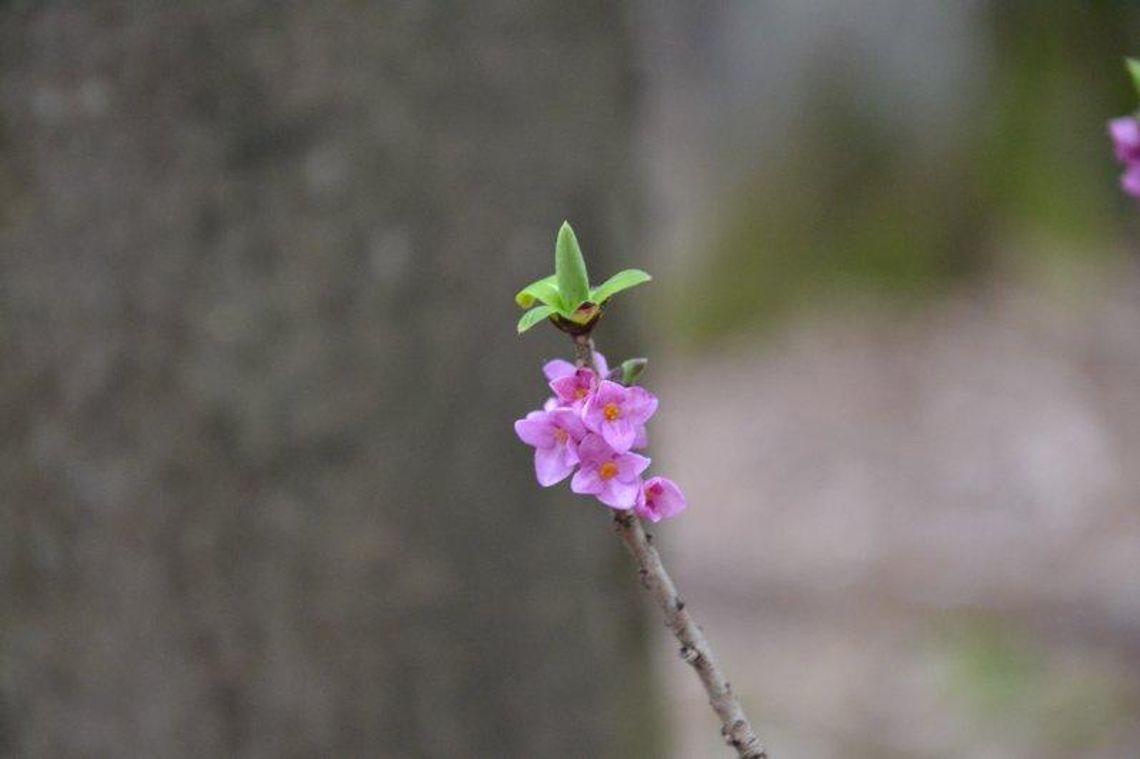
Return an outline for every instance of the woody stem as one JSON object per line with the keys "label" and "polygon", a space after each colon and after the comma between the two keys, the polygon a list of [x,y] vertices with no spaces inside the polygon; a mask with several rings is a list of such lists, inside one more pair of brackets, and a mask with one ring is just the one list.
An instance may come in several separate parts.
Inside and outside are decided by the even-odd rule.
{"label": "woody stem", "polygon": [[[681,658],[695,670],[722,725],[721,732],[726,742],[736,749],[739,759],[767,759],[767,753],[751,726],[730,684],[716,662],[711,646],[687,609],[652,542],[652,536],[646,532],[640,520],[630,511],[617,510],[614,515],[614,529],[638,564],[642,583],[663,613],[665,623],[679,642]],[[593,342],[587,334],[574,336],[575,365],[594,367]]]}

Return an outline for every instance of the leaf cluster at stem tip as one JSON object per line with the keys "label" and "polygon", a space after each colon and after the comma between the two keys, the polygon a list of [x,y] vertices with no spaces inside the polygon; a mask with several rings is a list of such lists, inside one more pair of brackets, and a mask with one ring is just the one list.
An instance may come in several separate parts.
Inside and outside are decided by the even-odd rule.
{"label": "leaf cluster at stem tip", "polygon": [[563,222],[558,234],[555,249],[555,273],[531,283],[520,291],[514,298],[520,307],[530,309],[519,319],[518,330],[520,334],[542,321],[555,316],[578,325],[587,325],[599,315],[601,306],[613,295],[651,280],[650,274],[638,269],[626,269],[614,275],[597,287],[590,288],[586,265],[579,244],[569,223]]}

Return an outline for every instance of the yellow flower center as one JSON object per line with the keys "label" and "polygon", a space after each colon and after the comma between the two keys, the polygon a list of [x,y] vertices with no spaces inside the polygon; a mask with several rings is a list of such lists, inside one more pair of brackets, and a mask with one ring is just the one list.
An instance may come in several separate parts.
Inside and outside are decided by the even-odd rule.
{"label": "yellow flower center", "polygon": [[583,387],[577,387],[574,392],[574,399],[580,399],[585,398],[588,394],[588,389]]}
{"label": "yellow flower center", "polygon": [[570,436],[566,430],[560,428],[556,428],[553,433],[556,442],[560,444],[565,444]]}
{"label": "yellow flower center", "polygon": [[604,405],[603,413],[605,420],[612,422],[621,417],[621,408],[616,404],[611,402]]}
{"label": "yellow flower center", "polygon": [[612,479],[614,477],[618,474],[618,468],[616,464],[612,462],[604,462],[599,468],[598,472],[601,479],[606,480]]}

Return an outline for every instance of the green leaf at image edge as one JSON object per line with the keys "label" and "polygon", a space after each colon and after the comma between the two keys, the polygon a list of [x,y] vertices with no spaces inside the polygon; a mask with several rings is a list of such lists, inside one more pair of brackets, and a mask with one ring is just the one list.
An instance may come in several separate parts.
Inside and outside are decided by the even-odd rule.
{"label": "green leaf at image edge", "polygon": [[520,291],[515,297],[516,303],[523,308],[530,308],[537,301],[554,308],[559,311],[562,306],[561,300],[556,283],[556,275],[551,275],[531,283]]}
{"label": "green leaf at image edge", "polygon": [[562,309],[564,313],[571,313],[590,298],[590,291],[586,266],[576,237],[568,222],[564,222],[559,231],[556,243],[555,260],[555,269],[556,285],[562,301]]}
{"label": "green leaf at image edge", "polygon": [[554,314],[556,310],[550,306],[542,305],[534,308],[523,314],[518,323],[517,328],[518,334],[522,334],[540,322]]}
{"label": "green leaf at image edge", "polygon": [[592,291],[589,298],[592,302],[601,303],[619,292],[649,281],[653,278],[647,273],[638,269],[626,269],[614,275]]}
{"label": "green leaf at image edge", "polygon": [[1132,58],[1126,58],[1125,62],[1128,71],[1139,96],[1140,94],[1140,60]]}

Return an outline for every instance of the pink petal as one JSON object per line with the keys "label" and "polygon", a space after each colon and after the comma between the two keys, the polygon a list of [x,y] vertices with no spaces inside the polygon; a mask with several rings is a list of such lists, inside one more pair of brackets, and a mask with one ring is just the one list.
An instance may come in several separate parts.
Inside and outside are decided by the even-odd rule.
{"label": "pink petal", "polygon": [[605,487],[605,483],[598,474],[596,469],[583,467],[576,472],[571,482],[571,489],[574,493],[593,495],[602,491]]}
{"label": "pink petal", "polygon": [[1140,124],[1135,117],[1126,116],[1110,120],[1108,124],[1108,131],[1113,142],[1117,159],[1123,162],[1127,162],[1140,159]]}
{"label": "pink petal", "polygon": [[629,394],[625,409],[630,421],[636,424],[644,424],[656,411],[659,403],[658,398],[640,386],[629,387]]}
{"label": "pink petal", "polygon": [[622,386],[609,380],[604,380],[599,383],[595,392],[587,401],[583,409],[583,420],[587,428],[595,432],[602,432],[602,426],[605,421],[604,410],[607,404],[612,403],[620,407],[624,404],[626,397],[626,389]]}
{"label": "pink petal", "polygon": [[660,520],[651,510],[647,508],[647,504],[645,494],[645,484],[643,481],[639,483],[639,489],[634,507],[634,511],[638,516],[653,522]]}
{"label": "pink petal", "polygon": [[604,422],[601,426],[601,435],[616,453],[628,453],[636,438],[636,430],[629,420],[623,417],[619,418],[611,422]]}
{"label": "pink petal", "polygon": [[636,482],[622,482],[615,478],[606,482],[606,488],[597,494],[597,498],[606,505],[619,510],[633,509],[637,501],[640,484]]}
{"label": "pink petal", "polygon": [[605,379],[610,371],[606,357],[598,351],[593,351],[594,363],[594,367],[600,378]]}
{"label": "pink petal", "polygon": [[626,388],[618,383],[608,380],[603,380],[599,384],[597,393],[595,397],[599,407],[603,407],[608,403],[613,402],[619,405],[623,405],[626,400],[628,392]]}
{"label": "pink petal", "polygon": [[643,472],[650,466],[651,462],[650,458],[633,453],[629,453],[619,457],[616,461],[618,468],[618,479],[627,482],[636,481]]}
{"label": "pink petal", "polygon": [[646,481],[644,485],[636,507],[637,513],[653,522],[657,522],[664,518],[670,518],[678,515],[687,508],[687,501],[679,487],[672,480],[662,477],[653,477]]}
{"label": "pink petal", "polygon": [[543,367],[543,372],[548,381],[552,381],[561,377],[573,374],[576,369],[575,365],[563,359],[557,359],[547,362]]}
{"label": "pink petal", "polygon": [[535,472],[539,484],[545,487],[558,483],[570,475],[574,468],[574,463],[567,460],[567,447],[562,445],[551,448],[535,448]]}
{"label": "pink petal", "polygon": [[1134,197],[1140,197],[1140,163],[1130,163],[1121,179],[1121,187],[1126,193]]}
{"label": "pink petal", "polygon": [[531,412],[526,419],[518,420],[514,423],[514,428],[519,438],[526,444],[542,448],[550,448],[554,443],[554,425],[548,420],[546,412]]}
{"label": "pink petal", "polygon": [[586,434],[578,445],[577,452],[584,466],[595,468],[605,461],[610,460],[615,454],[608,444],[599,436],[595,434]]}
{"label": "pink petal", "polygon": [[597,377],[591,369],[578,369],[572,374],[557,378],[549,383],[550,387],[564,404],[574,404],[579,408],[587,400],[597,384]]}
{"label": "pink petal", "polygon": [[564,408],[559,408],[550,412],[550,419],[556,426],[566,431],[572,440],[576,443],[584,438],[587,433],[587,431],[581,420],[579,413],[575,410]]}
{"label": "pink petal", "polygon": [[645,501],[639,497],[639,499],[635,505],[634,508],[635,513],[641,518],[654,523],[660,522],[662,518],[659,514],[648,507],[647,506]]}
{"label": "pink petal", "polygon": [[574,374],[563,376],[550,381],[549,386],[559,400],[564,403],[574,400],[574,391],[579,387],[575,377]]}
{"label": "pink petal", "polygon": [[580,462],[580,458],[577,451],[578,443],[571,438],[564,443],[560,443],[558,447],[564,450],[564,455],[566,462],[576,467]]}
{"label": "pink petal", "polygon": [[598,393],[596,392],[588,398],[582,408],[582,420],[588,430],[594,432],[600,432],[602,423],[604,422],[604,404],[598,404]]}

